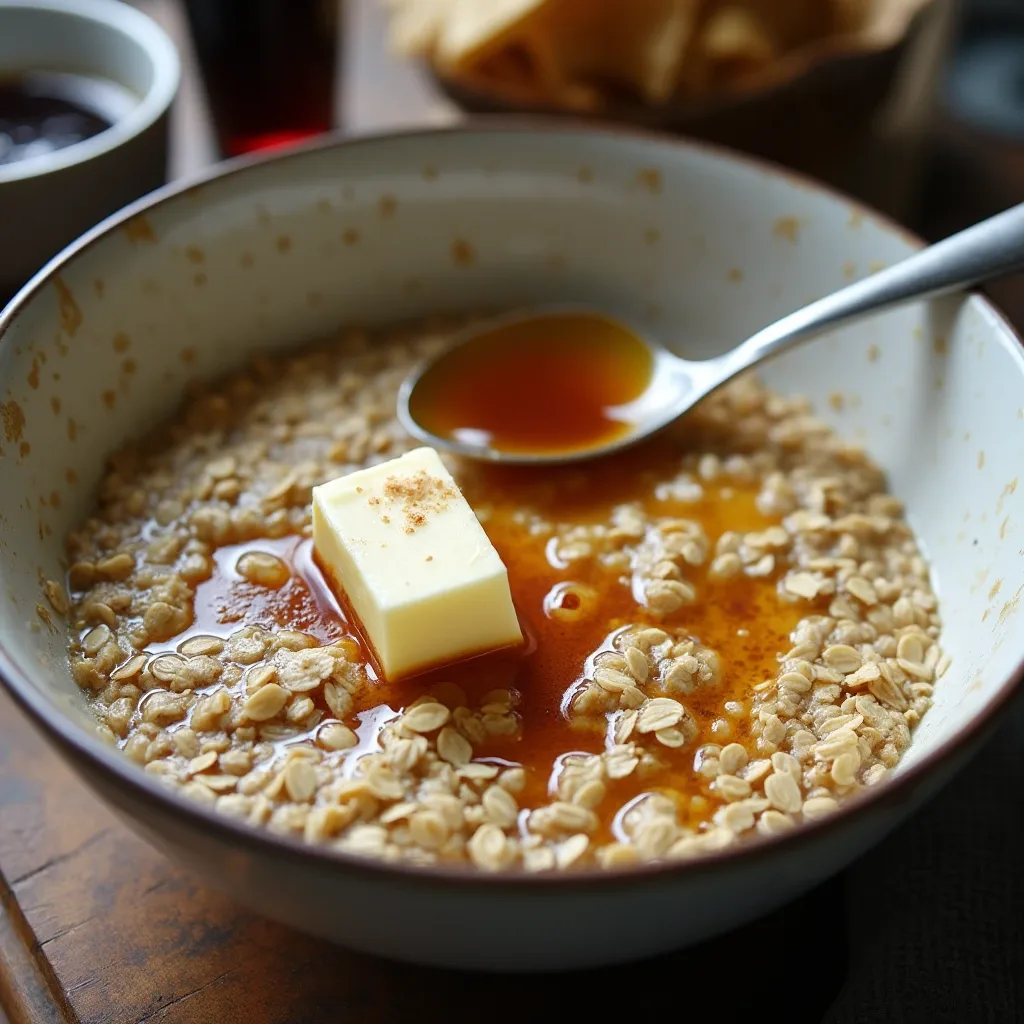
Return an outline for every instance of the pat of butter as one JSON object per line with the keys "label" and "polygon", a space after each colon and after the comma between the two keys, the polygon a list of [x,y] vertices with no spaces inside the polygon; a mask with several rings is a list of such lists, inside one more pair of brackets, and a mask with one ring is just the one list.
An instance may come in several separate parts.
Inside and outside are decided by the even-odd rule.
{"label": "pat of butter", "polygon": [[391,461],[328,482],[313,489],[313,540],[320,562],[339,585],[373,647],[385,676],[392,680],[448,662],[520,643],[522,635],[511,597],[506,567],[435,450],[421,447]]}

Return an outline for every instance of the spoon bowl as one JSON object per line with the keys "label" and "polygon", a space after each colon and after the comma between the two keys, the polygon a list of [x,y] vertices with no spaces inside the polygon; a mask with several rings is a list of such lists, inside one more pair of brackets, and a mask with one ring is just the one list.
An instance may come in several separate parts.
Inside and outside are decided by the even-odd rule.
{"label": "spoon bowl", "polygon": [[471,325],[438,357],[420,365],[400,386],[397,415],[409,433],[432,446],[480,460],[510,464],[553,464],[590,459],[629,447],[649,433],[647,425],[706,372],[701,363],[687,363],[626,325],[593,310],[577,306],[542,306]]}
{"label": "spoon bowl", "polygon": [[[641,442],[675,421],[705,397],[741,373],[825,331],[900,304],[956,291],[1024,268],[1024,207],[1023,203],[783,317],[724,354],[707,360],[686,360],[598,312],[576,309],[537,309],[470,328],[453,346],[412,373],[402,384],[398,398],[398,417],[410,434],[436,448],[484,461],[524,465],[551,465],[577,462],[609,455]],[[596,370],[600,379],[595,387],[585,377]]]}

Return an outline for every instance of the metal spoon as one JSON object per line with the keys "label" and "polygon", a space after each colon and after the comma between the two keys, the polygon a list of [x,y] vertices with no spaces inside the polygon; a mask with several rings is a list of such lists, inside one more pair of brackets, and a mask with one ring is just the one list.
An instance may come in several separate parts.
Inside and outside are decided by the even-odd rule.
{"label": "metal spoon", "polygon": [[[433,363],[421,367],[403,382],[398,399],[398,415],[406,430],[429,445],[469,457],[495,462],[532,465],[569,463],[602,456],[629,447],[672,423],[707,395],[741,373],[824,331],[900,304],[956,291],[1024,268],[1024,203],[929,247],[899,263],[814,302],[772,324],[721,356],[699,361],[681,359],[647,339],[642,339],[652,353],[653,367],[649,386],[637,400],[614,411],[633,428],[611,442],[569,452],[504,452],[487,446],[435,435],[414,419],[409,403],[417,384]],[[459,344],[471,345],[480,332],[477,328]]]}

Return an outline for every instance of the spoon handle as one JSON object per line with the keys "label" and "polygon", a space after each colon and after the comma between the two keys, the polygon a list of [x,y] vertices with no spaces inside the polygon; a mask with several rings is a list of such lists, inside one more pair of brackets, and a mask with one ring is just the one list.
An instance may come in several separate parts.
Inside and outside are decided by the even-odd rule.
{"label": "spoon handle", "polygon": [[911,300],[926,298],[965,288],[1024,268],[1024,204],[1020,204],[931,246],[892,266],[798,310],[755,334],[721,359],[721,364],[731,377],[762,360],[778,354],[824,330]]}

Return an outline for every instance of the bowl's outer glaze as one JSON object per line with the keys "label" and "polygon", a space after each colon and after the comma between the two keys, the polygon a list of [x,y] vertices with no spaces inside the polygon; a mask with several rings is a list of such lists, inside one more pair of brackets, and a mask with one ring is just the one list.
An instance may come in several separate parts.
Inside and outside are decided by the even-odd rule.
{"label": "bowl's outer glaze", "polygon": [[469,876],[457,871],[418,872],[362,862],[247,829],[170,794],[97,739],[66,667],[62,625],[41,594],[41,580],[62,575],[62,537],[89,512],[106,453],[169,415],[189,378],[220,373],[260,348],[289,346],[349,323],[377,323],[441,310],[488,309],[554,300],[596,303],[691,356],[712,355],[784,312],[911,252],[915,241],[835,196],[773,170],[704,149],[627,134],[563,128],[543,131],[482,128],[314,146],[173,192],[98,231],[31,282],[0,322],[0,578],[0,667],[12,690],[88,780],[145,836],[245,904],[358,949],[429,963],[499,969],[562,968],[630,959],[708,937],[777,905],[839,869],[910,812],[966,760],[1016,686],[1022,651],[1019,597],[1024,590],[1024,490],[1016,486],[1024,449],[1024,364],[1013,331],[978,297],[907,307],[803,348],[764,368],[768,382],[785,392],[812,394],[823,417],[853,442],[865,445],[887,470],[935,566],[952,664],[895,780],[827,822],[702,863],[575,879]]}

